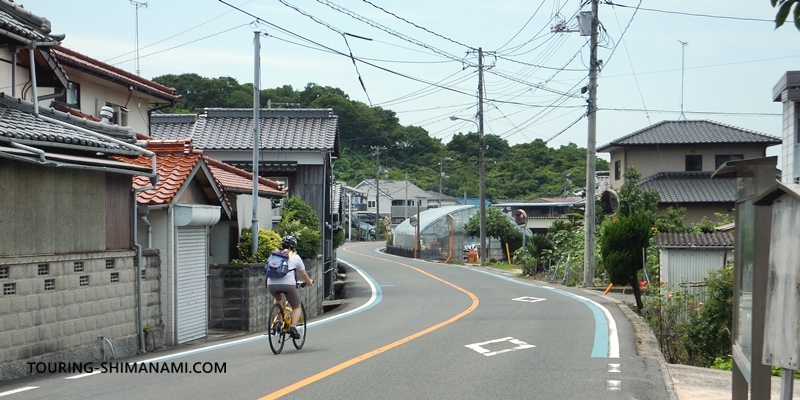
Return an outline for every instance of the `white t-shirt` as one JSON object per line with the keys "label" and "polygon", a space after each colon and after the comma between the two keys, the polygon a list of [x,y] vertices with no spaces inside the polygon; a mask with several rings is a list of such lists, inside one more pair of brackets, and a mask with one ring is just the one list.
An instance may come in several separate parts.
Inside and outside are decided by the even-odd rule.
{"label": "white t-shirt", "polygon": [[295,285],[297,281],[297,271],[304,271],[305,267],[302,258],[295,252],[290,252],[288,262],[289,270],[285,276],[280,278],[268,278],[267,283],[269,285]]}

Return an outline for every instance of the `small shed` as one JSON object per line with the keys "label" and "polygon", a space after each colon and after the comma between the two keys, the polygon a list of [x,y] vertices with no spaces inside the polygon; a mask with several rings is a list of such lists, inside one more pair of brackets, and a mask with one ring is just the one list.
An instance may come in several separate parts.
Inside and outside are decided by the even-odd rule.
{"label": "small shed", "polygon": [[711,271],[722,268],[729,262],[733,262],[734,236],[729,232],[716,232],[712,233],[657,233],[656,238],[656,244],[659,250],[661,281],[667,284],[685,287],[688,292],[693,293],[698,292],[697,288],[705,286],[704,280]]}

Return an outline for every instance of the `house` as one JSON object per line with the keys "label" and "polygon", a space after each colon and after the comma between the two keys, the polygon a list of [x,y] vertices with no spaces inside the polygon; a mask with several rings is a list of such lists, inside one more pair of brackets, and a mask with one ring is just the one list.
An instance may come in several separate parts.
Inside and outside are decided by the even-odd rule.
{"label": "house", "polygon": [[[0,124],[0,232],[4,233],[0,246],[0,320],[4,321],[0,334],[6,339],[0,351],[0,380],[14,378],[28,373],[23,364],[31,362],[52,362],[66,359],[78,362],[97,361],[106,342],[113,344],[117,358],[129,356],[144,348],[141,315],[157,313],[159,306],[139,303],[135,294],[139,277],[132,225],[135,209],[131,186],[133,176],[152,183],[157,177],[154,153],[137,146],[137,133],[131,128],[105,124],[39,105],[52,97],[46,95],[67,86],[66,76],[47,54],[65,37],[51,33],[49,21],[7,1],[0,1],[0,56],[8,63],[0,63]],[[140,157],[148,160],[142,164],[132,164],[115,157]]]}
{"label": "house", "polygon": [[447,206],[460,205],[459,201],[455,197],[442,194],[438,192],[432,191],[426,191],[429,199],[429,208],[437,207],[443,207]]}
{"label": "house", "polygon": [[[209,261],[212,264],[226,264],[239,257],[237,246],[239,234],[242,228],[251,226],[252,218],[252,194],[253,186],[252,173],[204,156],[203,159],[211,172],[212,177],[222,188],[226,201],[231,205],[232,217],[228,219],[223,215],[211,233]],[[258,177],[258,199],[259,227],[268,227],[272,223],[273,213],[273,204],[285,196],[286,190],[281,183]]]}
{"label": "house", "polygon": [[149,115],[160,106],[170,106],[181,97],[173,89],[159,84],[59,45],[51,48],[49,52],[42,54],[49,60],[54,63],[67,79],[66,87],[55,90],[52,104],[54,108],[69,112],[67,109],[73,109],[98,118],[104,106],[112,107],[114,114],[110,121],[116,125],[132,127],[136,132],[148,134],[149,130]]}
{"label": "house", "polygon": [[788,71],[778,82],[773,89],[773,101],[783,103],[783,126],[782,137],[783,141],[782,154],[782,182],[787,183],[800,183],[800,105],[800,71]]}
{"label": "house", "polygon": [[376,186],[376,180],[365,179],[354,187],[359,190],[366,193],[367,203],[366,211],[367,217],[374,225],[376,212],[380,212],[381,218],[388,218],[391,224],[399,224],[410,216],[416,214],[418,210],[418,205],[421,211],[436,207],[432,201],[428,193],[407,180],[378,180]]}
{"label": "house", "polygon": [[657,190],[661,196],[659,209],[683,207],[687,210],[687,223],[698,222],[705,216],[712,216],[716,213],[729,213],[733,209],[735,194],[733,178],[711,180],[711,174],[726,161],[764,157],[768,147],[781,144],[781,139],[770,135],[709,120],[680,120],[676,121],[663,121],[622,137],[598,148],[598,152],[611,153],[610,187],[617,191],[625,182],[624,173],[633,165],[643,177],[639,184],[643,187]]}
{"label": "house", "polygon": [[[260,109],[259,161],[259,176],[282,184],[288,191],[288,196],[298,196],[317,212],[322,228],[323,245],[321,249],[323,270],[331,274],[336,263],[332,237],[335,229],[328,221],[341,219],[330,216],[333,179],[332,168],[340,152],[338,119],[330,109]],[[156,139],[171,140],[186,138],[191,139],[195,148],[202,150],[204,155],[244,170],[252,171],[253,149],[253,109],[235,109],[207,108],[202,115],[186,115],[152,114],[151,119],[151,133]],[[331,279],[325,278],[324,296],[331,294]]]}
{"label": "house", "polygon": [[514,213],[518,210],[524,211],[527,218],[526,227],[534,233],[546,233],[555,221],[562,220],[568,220],[568,214],[574,212],[576,205],[583,198],[577,197],[568,197],[566,198],[538,198],[526,201],[500,200],[490,206],[500,208],[504,214],[514,217]]}

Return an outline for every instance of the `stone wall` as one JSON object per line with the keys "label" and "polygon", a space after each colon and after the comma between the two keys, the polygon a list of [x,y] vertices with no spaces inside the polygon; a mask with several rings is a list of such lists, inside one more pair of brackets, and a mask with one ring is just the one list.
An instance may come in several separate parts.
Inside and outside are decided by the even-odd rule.
{"label": "stone wall", "polygon": [[[50,362],[67,360],[77,362],[101,361],[103,356],[100,336],[112,341],[117,359],[137,354],[137,350],[135,251],[108,251],[102,252],[39,256],[0,257],[0,284],[4,288],[0,294],[0,381],[31,374],[27,362]],[[149,300],[148,314],[152,320],[160,307]],[[148,297],[157,292],[159,287],[150,287],[146,292]]]}
{"label": "stone wall", "polygon": [[[216,264],[210,266],[210,314],[209,329],[227,329],[257,332],[266,330],[268,309],[268,305],[272,303],[272,296],[267,292],[263,264]],[[305,305],[308,319],[322,313],[322,266],[321,257],[314,260],[304,260],[307,271],[315,282],[313,287],[300,289],[302,300]]]}

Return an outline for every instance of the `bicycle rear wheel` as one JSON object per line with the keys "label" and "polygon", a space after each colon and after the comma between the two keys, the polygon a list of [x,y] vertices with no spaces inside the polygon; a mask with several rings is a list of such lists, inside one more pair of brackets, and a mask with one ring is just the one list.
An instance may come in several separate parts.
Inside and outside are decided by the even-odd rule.
{"label": "bicycle rear wheel", "polygon": [[281,353],[285,343],[285,333],[283,329],[283,316],[282,307],[277,304],[273,304],[270,308],[268,316],[269,325],[268,328],[268,334],[269,344],[272,352],[277,355],[277,354]]}
{"label": "bicycle rear wheel", "polygon": [[301,338],[295,339],[293,337],[293,343],[295,348],[299,350],[303,347],[305,342],[306,336],[306,311],[305,306],[301,303],[300,308],[301,306],[301,321],[295,324],[297,331]]}

